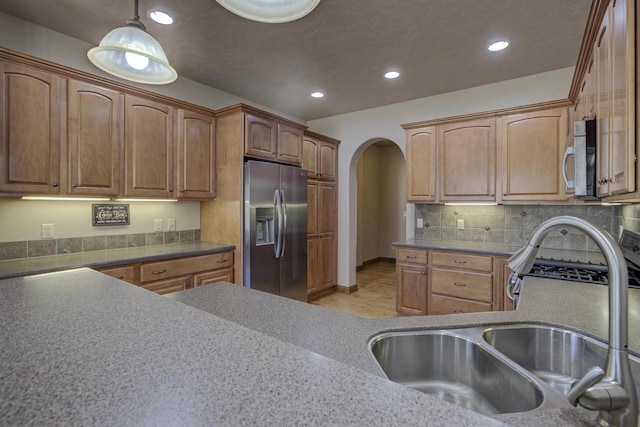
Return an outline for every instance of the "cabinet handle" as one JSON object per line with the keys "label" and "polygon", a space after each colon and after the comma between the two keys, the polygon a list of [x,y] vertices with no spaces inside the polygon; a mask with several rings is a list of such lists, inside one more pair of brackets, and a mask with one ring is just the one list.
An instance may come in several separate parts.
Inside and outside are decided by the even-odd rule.
{"label": "cabinet handle", "polygon": [[455,315],[456,314],[458,314],[465,313],[461,310],[454,310]]}
{"label": "cabinet handle", "polygon": [[454,260],[454,263],[461,264],[465,264],[468,262],[464,260]]}
{"label": "cabinet handle", "polygon": [[178,190],[181,192],[179,193],[183,193],[186,191],[183,189]]}
{"label": "cabinet handle", "polygon": [[421,275],[425,276],[423,275],[426,275],[426,273],[427,272],[423,271],[422,270]]}
{"label": "cabinet handle", "polygon": [[188,289],[192,286],[191,285],[189,281],[188,280],[185,284],[185,288]]}
{"label": "cabinet handle", "polygon": [[119,276],[118,278],[121,280],[125,279],[124,278],[124,276]]}
{"label": "cabinet handle", "polygon": [[172,192],[170,193],[174,192],[174,189],[173,188],[169,188],[169,192]]}
{"label": "cabinet handle", "polygon": [[225,258],[225,259],[218,260],[215,262],[219,263],[223,263],[228,261],[229,260]]}
{"label": "cabinet handle", "polygon": [[71,188],[77,188],[78,186],[78,184],[77,183],[73,183],[71,186],[73,187]]}
{"label": "cabinet handle", "polygon": [[59,183],[57,182],[53,182],[52,185],[54,187],[58,187],[59,185]]}
{"label": "cabinet handle", "polygon": [[200,280],[198,280],[197,283],[198,286],[201,286],[202,285],[202,281]]}
{"label": "cabinet handle", "polygon": [[152,272],[152,274],[156,275],[158,274],[162,274],[166,272],[168,270],[164,269],[160,269],[162,270],[157,270]]}
{"label": "cabinet handle", "polygon": [[453,282],[454,286],[459,287],[466,287],[467,285],[465,283],[457,282]]}
{"label": "cabinet handle", "polygon": [[407,255],[406,258],[409,259],[415,259],[418,257],[414,255]]}

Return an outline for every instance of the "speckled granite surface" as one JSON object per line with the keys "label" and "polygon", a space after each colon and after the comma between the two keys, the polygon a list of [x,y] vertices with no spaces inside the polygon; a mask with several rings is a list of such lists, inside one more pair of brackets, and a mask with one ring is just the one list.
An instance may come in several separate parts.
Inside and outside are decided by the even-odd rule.
{"label": "speckled granite surface", "polygon": [[[608,287],[527,277],[524,282],[520,307],[514,312],[475,313],[443,316],[425,316],[379,319],[367,319],[334,312],[323,308],[228,284],[219,284],[172,294],[168,297],[232,321],[252,329],[376,375],[384,376],[366,347],[369,339],[381,332],[399,330],[453,328],[510,323],[538,323],[568,327],[603,341],[607,340],[608,326]],[[594,413],[581,409],[536,410],[523,413],[500,415],[495,418],[514,425],[525,426],[581,426],[593,425]],[[629,344],[633,353],[640,356],[640,312],[640,290],[632,289],[629,293]]]}
{"label": "speckled granite surface", "polygon": [[[0,281],[0,393],[0,425],[311,425],[405,426],[410,425],[467,426],[501,425],[499,421],[476,414],[391,382],[372,374],[186,305],[87,269],[79,269]],[[239,290],[231,284],[221,288]]]}
{"label": "speckled granite surface", "polygon": [[[482,254],[504,256],[510,256],[522,247],[503,244],[479,243],[460,241],[435,240],[423,239],[410,239],[405,241],[394,242],[393,245],[397,247],[405,247],[435,250],[458,251]],[[573,261],[598,264],[604,264],[604,258],[600,252],[577,251],[571,250],[540,248],[538,252],[538,258]]]}
{"label": "speckled granite surface", "polygon": [[180,256],[190,256],[234,250],[234,246],[208,242],[195,242],[191,243],[171,244],[164,245],[135,247],[121,249],[105,250],[68,254],[0,261],[0,279],[57,271],[82,267],[96,268],[128,263],[132,263],[163,259]]}

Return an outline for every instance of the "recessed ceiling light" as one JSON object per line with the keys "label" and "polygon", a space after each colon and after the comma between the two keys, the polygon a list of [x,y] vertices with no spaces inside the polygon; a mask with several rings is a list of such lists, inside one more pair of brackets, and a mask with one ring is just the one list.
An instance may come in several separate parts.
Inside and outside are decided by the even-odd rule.
{"label": "recessed ceiling light", "polygon": [[491,44],[488,48],[489,51],[499,51],[504,49],[509,46],[509,43],[507,41],[501,40],[503,41],[498,41]]}
{"label": "recessed ceiling light", "polygon": [[170,25],[173,24],[174,20],[170,15],[165,12],[154,10],[155,11],[151,11],[149,15],[150,15],[151,19],[160,24],[166,25]]}
{"label": "recessed ceiling light", "polygon": [[399,77],[400,75],[400,73],[396,71],[387,71],[389,72],[385,73],[384,77],[388,79],[394,79]]}
{"label": "recessed ceiling light", "polygon": [[311,93],[311,96],[315,98],[320,98],[324,97],[324,94],[325,93],[317,91],[319,92],[315,92]]}

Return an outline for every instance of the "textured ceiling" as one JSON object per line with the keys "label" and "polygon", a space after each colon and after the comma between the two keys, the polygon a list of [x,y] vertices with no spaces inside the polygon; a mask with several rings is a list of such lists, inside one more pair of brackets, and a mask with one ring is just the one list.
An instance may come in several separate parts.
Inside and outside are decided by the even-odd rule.
{"label": "textured ceiling", "polygon": [[[309,120],[370,108],[548,71],[575,65],[591,2],[585,0],[323,0],[311,14],[297,21],[281,24],[266,24],[249,21],[232,14],[212,0],[140,0],[140,14],[149,31],[162,45],[171,63],[182,76],[298,117]],[[133,0],[0,0],[1,11],[94,44],[113,28],[122,24],[133,15]],[[148,11],[155,8],[167,10],[175,16],[177,24],[167,27],[154,23],[148,16]],[[491,54],[486,49],[488,43],[505,38],[512,44],[507,50]],[[381,75],[392,67],[403,73],[398,80],[386,80]],[[308,94],[320,89],[327,95],[322,99],[313,99]],[[568,93],[558,94],[558,98],[567,97]]]}

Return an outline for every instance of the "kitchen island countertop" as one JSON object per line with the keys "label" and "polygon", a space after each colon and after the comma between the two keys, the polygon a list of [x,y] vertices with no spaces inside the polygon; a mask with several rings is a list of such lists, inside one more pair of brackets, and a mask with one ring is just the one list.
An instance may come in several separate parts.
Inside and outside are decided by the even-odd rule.
{"label": "kitchen island countertop", "polygon": [[[55,424],[308,425],[497,425],[501,422],[521,426],[592,425],[593,413],[579,409],[537,410],[488,418],[386,380],[367,351],[367,340],[381,331],[529,322],[564,325],[599,338],[606,338],[606,287],[531,278],[525,279],[520,308],[515,312],[503,312],[387,319],[363,319],[230,284],[210,285],[163,297],[85,268],[0,281],[0,320],[5,327],[0,334],[0,424]],[[630,291],[630,345],[636,353],[640,348],[640,332],[637,328],[640,291]]]}

